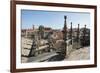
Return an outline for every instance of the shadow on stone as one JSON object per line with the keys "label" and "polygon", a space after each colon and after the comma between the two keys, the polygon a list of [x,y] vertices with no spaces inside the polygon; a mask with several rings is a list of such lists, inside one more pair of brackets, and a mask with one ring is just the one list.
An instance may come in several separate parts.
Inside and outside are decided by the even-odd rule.
{"label": "shadow on stone", "polygon": [[53,61],[60,61],[64,60],[65,57],[62,55],[57,55],[55,56],[54,56],[48,59],[48,62]]}

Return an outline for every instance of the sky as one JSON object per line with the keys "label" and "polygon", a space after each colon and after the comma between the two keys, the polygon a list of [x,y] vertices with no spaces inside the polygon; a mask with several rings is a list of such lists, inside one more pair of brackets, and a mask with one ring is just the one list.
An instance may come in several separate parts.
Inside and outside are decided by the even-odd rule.
{"label": "sky", "polygon": [[67,21],[66,19],[68,28],[70,28],[70,24],[72,21],[73,28],[77,28],[78,26],[78,24],[80,24],[80,28],[84,27],[85,23],[88,29],[90,26],[90,13],[82,12],[74,12],[60,11],[47,11],[33,10],[21,10],[21,25],[22,29],[28,29],[32,28],[33,24],[35,28],[37,28],[41,25],[45,27],[49,27],[53,29],[62,29],[64,25],[64,16],[67,16]]}

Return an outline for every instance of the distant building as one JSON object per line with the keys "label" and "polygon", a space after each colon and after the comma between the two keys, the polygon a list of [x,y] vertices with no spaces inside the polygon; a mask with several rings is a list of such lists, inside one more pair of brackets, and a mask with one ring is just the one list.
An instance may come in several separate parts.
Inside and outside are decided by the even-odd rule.
{"label": "distant building", "polygon": [[63,38],[63,34],[61,30],[53,30],[53,32],[52,37],[56,40],[64,39]]}
{"label": "distant building", "polygon": [[38,30],[28,29],[22,29],[21,32],[21,36],[24,37],[31,38],[33,34],[34,35],[37,31]]}
{"label": "distant building", "polygon": [[[38,34],[39,36],[39,29],[35,29],[34,26],[34,24],[32,29],[22,29],[21,32],[21,36],[24,37],[29,38],[33,35],[37,35]],[[43,37],[45,37],[49,35],[52,31],[52,29],[48,27],[44,27],[43,30],[44,28],[43,33],[44,31]],[[41,37],[40,36],[40,38],[41,38]]]}
{"label": "distant building", "polygon": [[24,37],[26,36],[26,32],[27,30],[26,29],[22,29],[21,32],[21,36]]}

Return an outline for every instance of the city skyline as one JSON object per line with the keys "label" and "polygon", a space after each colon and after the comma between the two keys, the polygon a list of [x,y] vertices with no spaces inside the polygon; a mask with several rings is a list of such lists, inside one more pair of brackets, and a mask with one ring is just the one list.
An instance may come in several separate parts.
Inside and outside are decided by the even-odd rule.
{"label": "city skyline", "polygon": [[66,19],[68,28],[70,28],[70,24],[72,21],[73,27],[73,28],[77,28],[78,26],[78,24],[80,24],[80,28],[83,27],[85,26],[83,25],[87,25],[87,28],[90,28],[90,13],[71,12],[57,11],[47,11],[33,10],[21,10],[21,17],[22,29],[27,29],[32,28],[33,24],[35,28],[37,28],[41,25],[45,27],[49,27],[53,29],[62,29],[64,25],[64,16],[67,16],[67,21]]}

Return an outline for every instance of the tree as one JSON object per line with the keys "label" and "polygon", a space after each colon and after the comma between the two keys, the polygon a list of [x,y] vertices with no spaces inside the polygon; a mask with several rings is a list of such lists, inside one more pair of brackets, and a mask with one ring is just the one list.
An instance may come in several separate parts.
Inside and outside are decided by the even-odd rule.
{"label": "tree", "polygon": [[31,36],[31,39],[34,39],[35,37],[35,35],[33,33]]}
{"label": "tree", "polygon": [[85,27],[86,28],[82,28],[81,31],[82,33],[80,39],[81,43],[80,41],[82,47],[87,46],[91,45],[90,44],[90,29],[89,29]]}
{"label": "tree", "polygon": [[44,26],[40,25],[39,28],[39,32],[38,33],[41,39],[45,38],[44,37]]}

